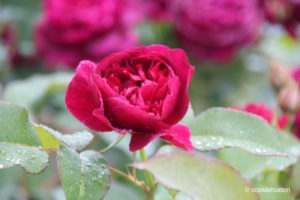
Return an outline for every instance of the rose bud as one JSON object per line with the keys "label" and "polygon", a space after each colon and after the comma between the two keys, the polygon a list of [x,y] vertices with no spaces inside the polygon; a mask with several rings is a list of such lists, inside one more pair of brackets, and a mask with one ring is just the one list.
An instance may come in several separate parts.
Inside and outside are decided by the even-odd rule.
{"label": "rose bud", "polygon": [[283,25],[291,36],[293,37],[297,37],[296,28],[298,22],[299,24],[300,20],[300,1],[298,0],[264,0],[262,1],[266,18],[267,19],[272,23],[279,23]]}
{"label": "rose bud", "polygon": [[299,101],[299,88],[297,83],[293,81],[290,81],[286,86],[281,89],[279,95],[278,99],[280,107],[284,110],[287,111],[291,112],[295,112],[299,107],[300,102]]}
{"label": "rose bud", "polygon": [[125,0],[44,0],[42,17],[35,26],[35,45],[40,57],[43,59],[48,67],[56,67],[75,68],[79,61],[83,59],[89,59],[94,61],[98,61],[113,52],[115,52],[136,46],[138,43],[138,39],[136,35],[133,31],[132,26],[141,18],[139,9],[135,9],[134,1]]}
{"label": "rose bud", "polygon": [[284,86],[291,78],[291,77],[288,71],[281,65],[276,62],[273,62],[271,65],[270,76],[271,82],[274,87],[278,89]]}
{"label": "rose bud", "polygon": [[[243,107],[233,106],[229,107],[236,110],[242,111],[256,115],[261,117],[271,125],[274,119],[274,114],[273,110],[268,107],[263,103],[250,103],[246,105]],[[284,115],[277,118],[277,125],[280,129],[284,129],[287,125],[289,122],[290,118],[288,115]]]}
{"label": "rose bud", "polygon": [[189,63],[187,57],[183,51],[179,49],[171,49],[162,45],[154,45],[146,47],[144,46],[125,50],[127,51],[112,54],[103,59],[100,63],[96,64],[90,61],[81,61],[78,66],[74,77],[68,87],[66,95],[66,105],[69,111],[80,121],[88,127],[96,131],[115,131],[121,134],[127,133],[131,134],[130,151],[136,151],[142,148],[155,139],[159,137],[179,147],[189,150],[193,149],[190,139],[190,131],[188,127],[177,123],[184,117],[187,111],[189,103],[188,89],[194,69]]}
{"label": "rose bud", "polygon": [[270,22],[274,23],[279,22],[283,22],[287,20],[291,12],[291,6],[289,2],[288,1],[290,0],[263,0],[264,10],[265,16]]}
{"label": "rose bud", "polygon": [[262,20],[262,12],[258,0],[183,0],[181,1],[175,1],[173,9],[175,27],[181,43],[191,54],[195,58],[199,60],[210,60],[222,62],[231,59],[240,48],[252,43],[256,40]]}

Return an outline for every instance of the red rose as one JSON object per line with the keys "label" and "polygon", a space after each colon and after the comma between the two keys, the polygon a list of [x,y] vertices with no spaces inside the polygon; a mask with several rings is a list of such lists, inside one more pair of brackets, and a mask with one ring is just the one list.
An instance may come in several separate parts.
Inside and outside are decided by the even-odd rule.
{"label": "red rose", "polygon": [[[261,103],[250,103],[242,107],[235,107],[237,106],[231,107],[231,108],[249,113],[262,117],[265,120],[270,124],[272,124],[274,117],[275,117],[272,109],[268,108],[265,104]],[[277,124],[280,129],[282,129],[286,127],[290,119],[291,118],[287,115],[280,116],[282,117],[277,118]]]}
{"label": "red rose", "polygon": [[146,6],[148,11],[148,15],[154,20],[159,21],[167,21],[171,20],[170,5],[171,7],[172,1],[173,0],[147,0],[145,6]]}
{"label": "red rose", "polygon": [[178,0],[174,5],[174,21],[177,32],[183,46],[198,60],[205,60],[224,61],[229,59],[234,55],[237,50],[246,45],[253,42],[256,38],[261,22],[261,9],[257,0]]}
{"label": "red rose", "polygon": [[181,49],[169,49],[168,47],[160,45],[153,45],[146,47],[140,47],[127,50],[123,52],[112,54],[104,59],[98,64],[88,61],[84,61],[80,62],[75,75],[68,88],[66,96],[66,105],[69,110],[77,119],[90,128],[96,131],[115,131],[121,134],[129,133],[132,134],[130,145],[130,150],[135,151],[140,149],[156,138],[160,137],[169,142],[177,146],[189,150],[193,149],[190,139],[190,131],[188,127],[178,124],[185,114],[188,108],[189,101],[188,88],[194,69],[189,63],[185,54]]}
{"label": "red rose", "polygon": [[52,67],[60,65],[70,68],[75,68],[79,61],[83,59],[90,59],[94,61],[99,60],[111,53],[126,49],[137,45],[138,41],[136,36],[131,29],[132,24],[138,20],[140,16],[134,7],[136,5],[127,0],[44,0],[44,11],[43,16],[37,24],[35,30],[35,43],[39,54],[45,61],[48,66]]}

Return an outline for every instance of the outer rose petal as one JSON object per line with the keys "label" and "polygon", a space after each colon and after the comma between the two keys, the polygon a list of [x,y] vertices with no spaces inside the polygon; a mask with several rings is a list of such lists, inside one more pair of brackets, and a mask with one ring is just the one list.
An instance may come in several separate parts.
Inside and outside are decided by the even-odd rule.
{"label": "outer rose petal", "polygon": [[178,147],[185,149],[189,151],[192,151],[194,148],[190,140],[191,133],[189,128],[188,127],[184,125],[179,124],[174,126],[173,126],[169,129],[165,131],[165,135],[161,136],[161,138]]}
{"label": "outer rose petal", "polygon": [[157,51],[161,55],[165,57],[171,62],[173,70],[174,70],[176,75],[179,77],[181,85],[181,90],[179,91],[179,95],[178,97],[176,106],[174,106],[174,109],[172,113],[170,113],[169,117],[163,120],[165,122],[172,125],[175,124],[183,118],[188,108],[189,104],[188,87],[190,83],[194,71],[194,67],[193,67],[189,64],[188,59],[184,51],[180,49],[170,49],[166,46],[162,45],[152,45],[147,48],[146,49],[147,52],[153,52]]}
{"label": "outer rose petal", "polygon": [[101,113],[104,113],[102,99],[101,94],[98,90],[96,86],[91,80],[93,72],[95,68],[95,63],[88,61],[81,61],[77,69],[75,77],[72,80],[68,87],[66,95],[66,105],[69,111],[80,121],[88,127],[94,130],[99,131],[111,131],[112,127],[109,121],[105,117],[101,117]]}
{"label": "outer rose petal", "polygon": [[290,120],[290,116],[288,115],[284,115],[280,117],[279,117],[277,121],[278,126],[280,129],[284,129],[288,124]]}
{"label": "outer rose petal", "polygon": [[159,137],[160,137],[166,141],[176,146],[187,150],[190,151],[194,149],[192,144],[190,140],[190,136],[191,134],[189,128],[186,126],[178,124],[179,125],[172,126],[171,128],[158,133],[147,133],[139,134],[141,133],[132,134],[131,140],[130,143],[130,151],[134,152],[144,147],[149,143],[155,139]]}
{"label": "outer rose petal", "polygon": [[130,104],[124,100],[119,97],[112,97],[108,99],[104,98],[104,102],[105,108],[107,112],[105,112],[107,116],[109,116],[111,120],[113,125],[116,124],[118,128],[130,129],[131,130],[144,132],[140,134],[143,135],[145,131],[146,132],[155,132],[161,130],[167,129],[171,126],[160,121],[157,118],[154,114],[148,113]]}

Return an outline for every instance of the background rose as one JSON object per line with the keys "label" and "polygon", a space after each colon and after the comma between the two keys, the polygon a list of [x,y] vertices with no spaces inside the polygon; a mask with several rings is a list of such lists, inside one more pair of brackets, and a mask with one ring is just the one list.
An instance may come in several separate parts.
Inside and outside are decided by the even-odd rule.
{"label": "background rose", "polygon": [[153,45],[148,47],[141,47],[128,50],[124,52],[113,54],[107,57],[98,64],[88,61],[82,61],[77,68],[76,75],[71,82],[68,88],[66,96],[66,103],[67,107],[74,116],[88,127],[97,131],[109,131],[114,130],[122,134],[129,132],[132,134],[130,145],[130,151],[136,151],[143,147],[157,137],[161,137],[175,145],[189,150],[193,149],[189,139],[190,137],[190,131],[188,127],[177,124],[184,116],[188,108],[189,101],[188,88],[194,68],[189,64],[185,53],[179,49],[169,49],[168,47],[160,45]]}
{"label": "background rose", "polygon": [[255,40],[261,20],[260,8],[257,0],[194,0],[178,0],[174,7],[174,20],[179,37],[183,46],[196,58],[201,60],[210,59],[217,61],[223,61],[231,58],[236,51],[241,47]]}
{"label": "background rose", "polygon": [[[272,124],[275,116],[273,110],[268,107],[263,103],[249,103],[243,107],[234,106],[230,108],[253,114],[261,117],[265,120],[270,124]],[[290,119],[291,118],[287,115],[284,115],[277,118],[277,124],[280,129],[282,129],[286,127]]]}
{"label": "background rose", "polygon": [[171,3],[174,1],[170,0],[145,0],[146,2],[146,3],[150,18],[154,19],[155,20],[162,21],[166,21],[171,20],[171,15],[170,11]]}
{"label": "background rose", "polygon": [[90,59],[96,62],[110,53],[128,48],[137,45],[138,41],[136,36],[131,29],[133,24],[141,17],[131,1],[121,0],[78,0],[74,1],[70,0],[63,1],[59,0],[44,0],[44,12],[42,17],[36,25],[35,36],[35,42],[38,51],[45,61],[49,66],[64,65],[70,68],[74,68],[81,59]]}

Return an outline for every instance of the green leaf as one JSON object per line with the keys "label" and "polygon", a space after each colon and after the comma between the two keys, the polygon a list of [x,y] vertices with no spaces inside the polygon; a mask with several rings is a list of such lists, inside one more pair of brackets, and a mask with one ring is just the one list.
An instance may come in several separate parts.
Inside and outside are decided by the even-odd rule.
{"label": "green leaf", "polygon": [[294,198],[290,188],[283,185],[279,183],[279,172],[275,171],[271,171],[267,173],[266,173],[259,177],[255,179],[253,179],[253,183],[256,189],[252,192],[256,192],[260,195],[260,200],[294,200]]}
{"label": "green leaf", "polygon": [[192,134],[191,140],[195,148],[201,151],[217,150],[228,147],[237,147],[245,150],[251,153],[268,156],[286,156],[282,151],[275,130],[264,120],[260,117],[231,109],[219,108],[212,108],[196,117],[190,124],[190,127]]}
{"label": "green leaf", "polygon": [[70,200],[97,200],[102,199],[105,195],[110,185],[111,180],[109,170],[107,164],[102,155],[96,152],[92,151],[85,151],[79,154],[75,151],[69,148],[64,145],[61,145],[58,155],[59,169],[60,174],[62,183],[65,193],[67,199]]}
{"label": "green leaf", "polygon": [[61,91],[66,89],[73,75],[72,73],[66,73],[60,72],[55,74],[47,75],[35,75],[25,80],[15,81],[10,84],[5,88],[4,95],[4,99],[10,102],[19,104],[24,106],[30,110],[34,110],[38,109],[42,100],[48,96],[56,92]]}
{"label": "green leaf", "polygon": [[104,199],[105,200],[137,200],[144,199],[135,191],[127,184],[123,184],[116,182],[113,181],[111,186],[107,194]]}
{"label": "green leaf", "polygon": [[0,142],[15,143],[22,144],[30,146],[39,146],[40,144],[39,138],[31,126],[28,120],[28,115],[27,111],[23,108],[17,105],[12,104],[3,102],[0,102]]}
{"label": "green leaf", "polygon": [[24,168],[26,172],[33,174],[36,174],[40,172],[47,166],[48,162],[48,154],[45,152],[36,147],[32,147],[18,144],[13,144],[2,142],[0,142],[0,169],[13,167],[14,166],[18,165]]}
{"label": "green leaf", "polygon": [[248,200],[258,200],[258,196],[254,193],[249,193],[245,192],[245,188],[247,187],[251,188],[250,183],[242,178],[237,171],[234,170],[226,164],[217,160],[206,157],[199,153],[176,152],[167,154],[155,156],[144,162],[135,164],[133,165],[140,169],[145,169],[151,172],[160,183],[170,188],[176,189],[189,195],[196,200],[214,200],[218,199],[227,200],[239,199]]}
{"label": "green leaf", "polygon": [[61,144],[60,140],[59,140],[52,134],[47,130],[51,128],[49,128],[42,125],[33,125],[33,127],[36,132],[39,136],[42,144],[42,147],[46,149],[55,149],[59,148],[60,144]]}
{"label": "green leaf", "polygon": [[296,163],[300,154],[300,144],[296,138],[289,134],[285,132],[276,133],[284,150],[288,157],[267,157],[251,154],[240,149],[224,149],[219,152],[219,158],[225,161],[230,164],[242,173],[245,177],[252,178],[265,170],[271,169],[276,170],[282,170],[291,165]]}
{"label": "green leaf", "polygon": [[92,141],[94,136],[90,132],[86,131],[76,132],[72,134],[63,134],[46,126],[42,125],[33,124],[33,127],[40,137],[42,144],[43,147],[47,149],[55,149],[60,147],[61,142],[65,143],[65,144],[74,149],[79,151],[83,149]]}
{"label": "green leaf", "polygon": [[167,189],[164,187],[160,185],[159,185],[156,190],[155,193],[155,200],[190,200],[192,199],[183,193],[181,192],[176,193],[176,195],[175,199],[171,197]]}
{"label": "green leaf", "polygon": [[291,183],[291,187],[293,191],[297,194],[299,194],[300,192],[300,161],[298,161],[293,167],[290,179]]}

